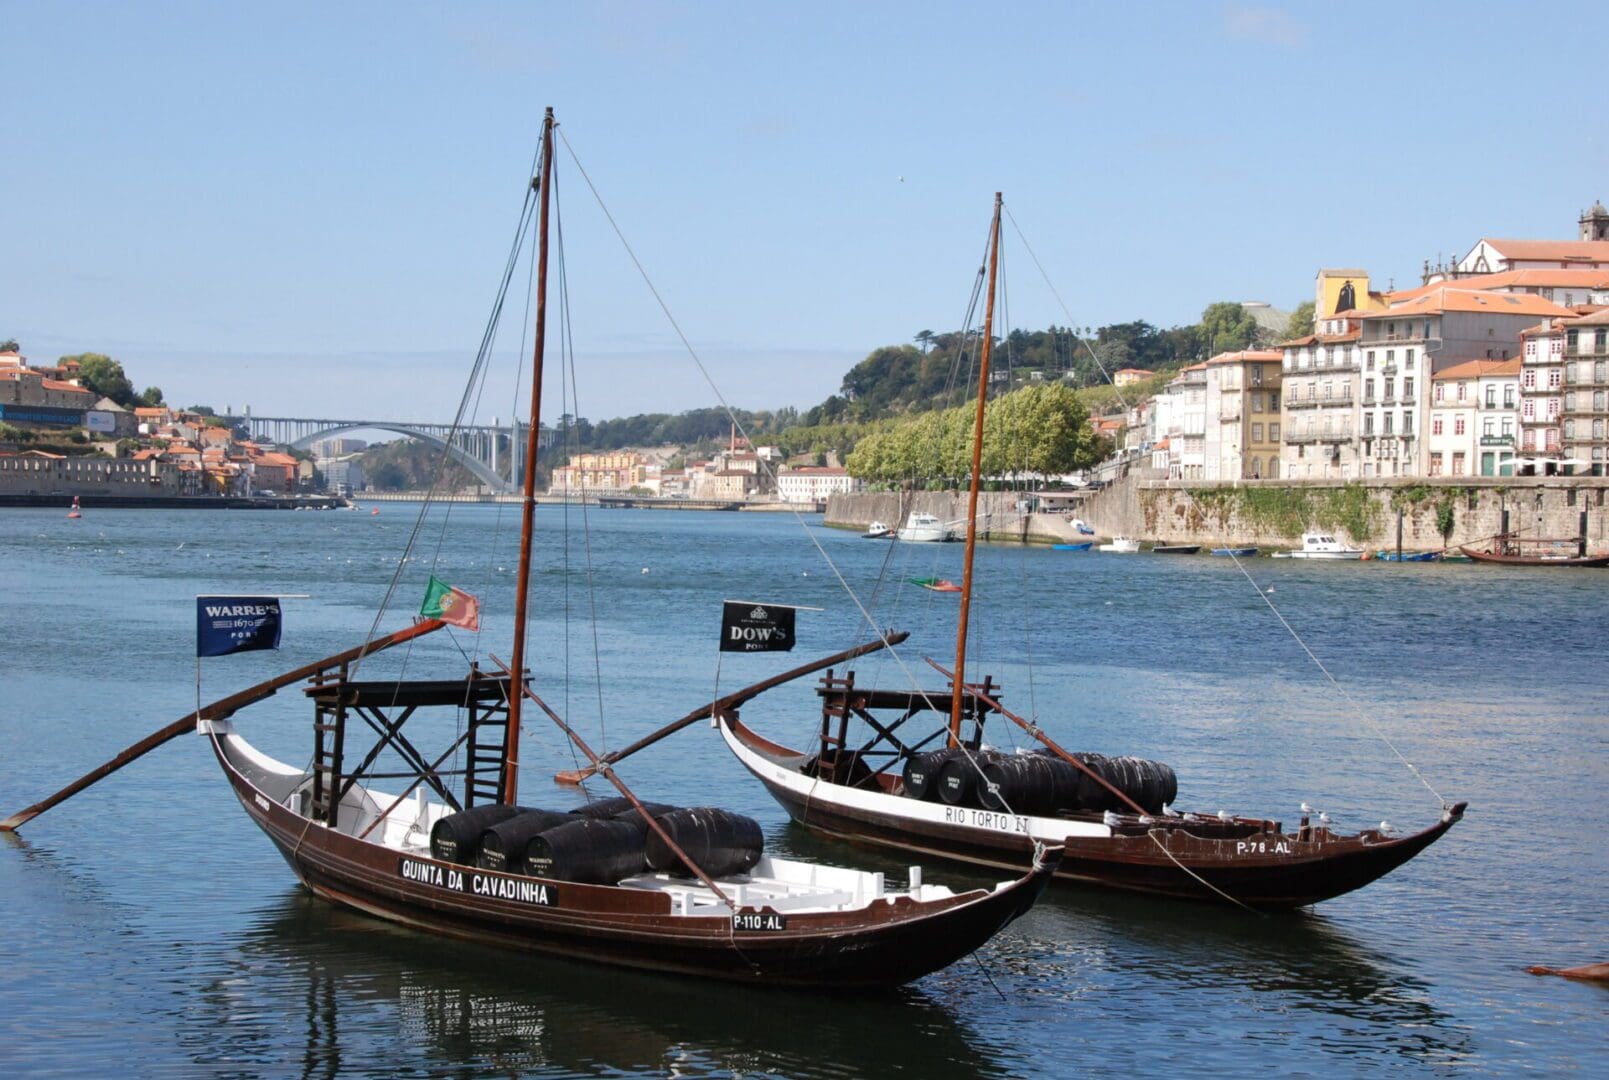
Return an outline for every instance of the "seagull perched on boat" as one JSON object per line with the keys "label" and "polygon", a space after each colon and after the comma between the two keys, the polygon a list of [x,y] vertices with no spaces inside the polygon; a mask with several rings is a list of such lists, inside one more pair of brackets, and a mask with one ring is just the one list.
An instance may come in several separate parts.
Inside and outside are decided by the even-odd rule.
{"label": "seagull perched on boat", "polygon": [[1110,810],[1106,810],[1103,814],[1103,824],[1109,827],[1116,827],[1120,822],[1118,816]]}
{"label": "seagull perched on boat", "polygon": [[1305,815],[1313,813],[1313,808],[1304,800],[1300,805],[1299,810]]}
{"label": "seagull perched on boat", "polygon": [[1319,820],[1322,825],[1327,827],[1331,822],[1330,816],[1324,812],[1319,813]]}
{"label": "seagull perched on boat", "polygon": [[1228,822],[1232,819],[1232,815],[1228,812],[1224,810],[1219,810],[1217,814],[1218,819],[1223,822]]}
{"label": "seagull perched on boat", "polygon": [[1391,836],[1395,834],[1396,830],[1394,826],[1387,820],[1382,820],[1379,825],[1378,830],[1383,836]]}

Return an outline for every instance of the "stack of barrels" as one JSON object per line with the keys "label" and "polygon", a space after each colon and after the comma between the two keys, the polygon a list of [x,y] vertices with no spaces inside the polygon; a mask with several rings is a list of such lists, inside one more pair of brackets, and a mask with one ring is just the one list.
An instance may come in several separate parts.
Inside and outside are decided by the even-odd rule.
{"label": "stack of barrels", "polygon": [[[597,801],[570,812],[489,804],[439,818],[431,832],[431,853],[440,860],[494,871],[590,884],[611,884],[648,870],[682,876],[694,873],[629,800],[622,798]],[[764,837],[756,820],[718,808],[682,808],[647,801],[641,805],[679,849],[712,878],[746,873],[760,860]]]}
{"label": "stack of barrels", "polygon": [[1134,808],[1112,789],[1124,794],[1147,813],[1159,813],[1177,797],[1177,776],[1167,764],[1134,757],[1114,757],[1082,752],[1070,755],[1085,767],[1079,768],[1047,749],[1025,754],[1007,754],[995,750],[954,747],[914,754],[907,759],[904,775],[904,794],[909,798],[1030,815],[1052,815],[1064,812],[1131,812]]}

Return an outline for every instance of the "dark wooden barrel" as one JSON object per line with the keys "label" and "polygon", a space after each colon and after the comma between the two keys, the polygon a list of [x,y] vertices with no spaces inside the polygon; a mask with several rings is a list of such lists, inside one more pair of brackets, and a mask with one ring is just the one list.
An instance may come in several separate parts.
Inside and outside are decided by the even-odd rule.
{"label": "dark wooden barrel", "polygon": [[904,794],[908,797],[920,800],[938,799],[938,774],[946,760],[960,752],[947,748],[911,754],[906,760],[903,776],[904,784]]}
{"label": "dark wooden barrel", "polygon": [[510,873],[520,873],[530,842],[539,834],[558,825],[576,820],[571,816],[561,812],[532,808],[487,829],[481,836],[478,864],[481,868]]}
{"label": "dark wooden barrel", "polygon": [[977,806],[977,794],[979,767],[994,759],[997,755],[994,751],[973,750],[968,753],[957,748],[939,769],[937,781],[939,798],[946,804],[960,806]]}
{"label": "dark wooden barrel", "polygon": [[523,808],[494,804],[480,806],[450,814],[438,820],[431,828],[431,852],[435,858],[464,865],[475,865],[480,849],[480,837],[486,829],[514,817],[522,812]]}
{"label": "dark wooden barrel", "polygon": [[[699,807],[674,810],[655,819],[677,845],[713,879],[747,872],[758,862],[763,852],[763,834],[758,822],[751,818],[718,808]],[[657,832],[649,831],[647,838],[647,859],[650,869],[677,874],[692,874],[691,869],[685,866]]]}
{"label": "dark wooden barrel", "polygon": [[1045,815],[1073,807],[1078,791],[1078,777],[1076,768],[1059,758],[1036,754],[997,755],[982,765],[982,779],[978,785],[978,799],[983,808],[1031,815]]}
{"label": "dark wooden barrel", "polygon": [[[610,818],[631,815],[639,816],[629,800],[622,796],[593,801],[569,812],[573,815],[592,818]],[[643,804],[654,816],[675,808],[669,804],[641,800]]]}
{"label": "dark wooden barrel", "polygon": [[614,884],[646,869],[644,831],[628,822],[587,816],[565,815],[566,821],[533,837],[526,849],[524,872],[533,876],[593,884]]}

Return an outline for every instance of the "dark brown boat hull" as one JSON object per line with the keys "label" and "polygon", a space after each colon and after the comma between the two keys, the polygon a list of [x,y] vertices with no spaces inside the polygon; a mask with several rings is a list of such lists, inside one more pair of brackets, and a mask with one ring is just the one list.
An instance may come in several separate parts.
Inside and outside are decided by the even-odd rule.
{"label": "dark brown boat hull", "polygon": [[1609,567],[1609,555],[1549,558],[1520,555],[1510,555],[1480,550],[1464,546],[1459,549],[1473,560],[1486,563],[1520,566],[1574,567]]}
{"label": "dark brown boat hull", "polygon": [[[859,911],[786,915],[784,930],[734,931],[727,916],[695,917],[671,915],[669,897],[659,892],[561,882],[541,882],[558,901],[550,906],[437,887],[417,879],[437,871],[470,874],[475,882],[533,883],[535,879],[478,871],[398,851],[320,826],[267,798],[229,762],[222,736],[211,739],[220,763],[244,809],[275,844],[302,882],[320,898],[399,924],[484,945],[570,957],[626,967],[775,985],[870,989],[906,983],[963,958],[1028,909],[1047,885],[1054,861],[1007,886],[918,905],[903,897]],[[417,871],[412,881],[400,869],[405,858]]]}
{"label": "dark brown boat hull", "polygon": [[[1306,842],[1291,834],[1251,832],[1233,840],[1196,836],[1185,826],[1120,836],[1067,838],[1055,876],[1059,880],[1192,900],[1234,902],[1262,910],[1292,909],[1321,902],[1369,884],[1420,853],[1463,817],[1464,803],[1451,807],[1433,827],[1395,840],[1369,832]],[[754,774],[797,823],[827,836],[991,868],[1019,867],[1027,856],[1028,840],[1016,833],[926,821],[844,805],[819,795],[807,799],[758,773]],[[759,737],[738,722],[731,722],[734,733],[758,753],[780,759],[784,749]],[[1202,822],[1200,832],[1211,832],[1215,823]]]}

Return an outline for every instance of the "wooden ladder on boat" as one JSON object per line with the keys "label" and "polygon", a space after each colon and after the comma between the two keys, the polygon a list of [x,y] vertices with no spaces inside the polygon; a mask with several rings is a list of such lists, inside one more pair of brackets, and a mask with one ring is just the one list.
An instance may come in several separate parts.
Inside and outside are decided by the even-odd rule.
{"label": "wooden ladder on boat", "polygon": [[817,761],[818,776],[832,783],[840,783],[840,771],[847,772],[850,763],[843,760],[847,746],[848,723],[853,711],[850,702],[854,684],[854,671],[848,672],[844,678],[837,678],[830,669],[820,683],[823,698],[820,746]]}
{"label": "wooden ladder on boat", "polygon": [[[311,818],[334,828],[337,824],[347,710],[343,695],[337,694],[333,701],[318,700],[315,707],[312,770],[313,780]],[[346,664],[342,664],[334,681],[338,685],[346,683],[348,671]],[[314,681],[316,685],[323,685],[326,681],[321,673]]]}
{"label": "wooden ladder on boat", "polygon": [[[464,807],[496,803],[500,800],[503,788],[505,740],[509,715],[507,700],[500,699],[485,701],[472,691],[466,696],[468,735],[464,787]],[[487,678],[476,665],[472,665],[470,679],[472,686],[476,680]]]}

